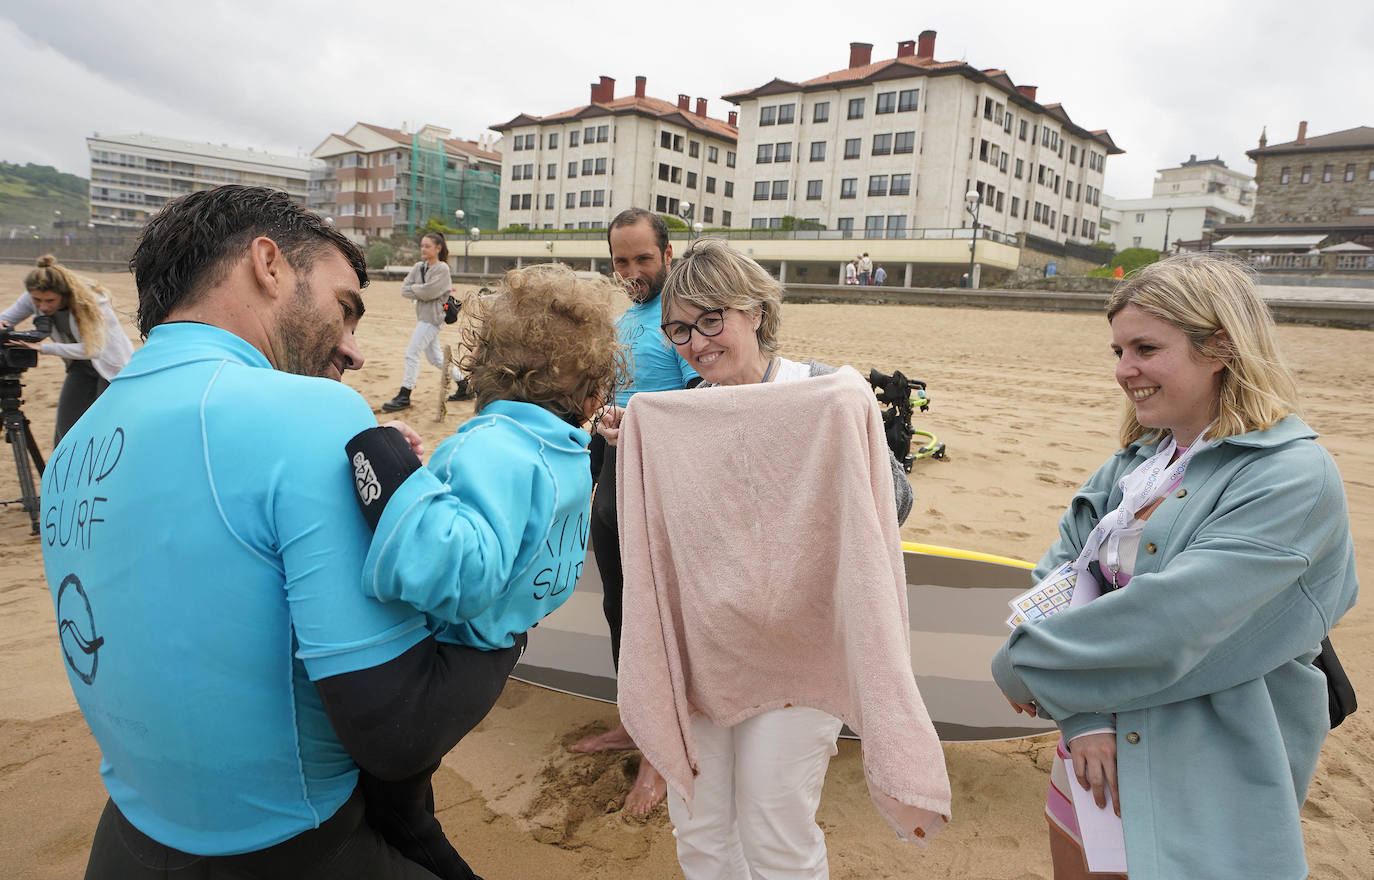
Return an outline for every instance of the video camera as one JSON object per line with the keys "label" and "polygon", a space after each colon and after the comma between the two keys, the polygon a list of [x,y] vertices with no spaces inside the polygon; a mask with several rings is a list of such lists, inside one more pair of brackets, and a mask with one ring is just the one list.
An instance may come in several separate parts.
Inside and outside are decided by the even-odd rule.
{"label": "video camera", "polygon": [[52,317],[45,315],[35,315],[33,319],[34,330],[20,331],[9,329],[0,329],[0,374],[16,374],[32,366],[36,367],[39,351],[25,347],[8,345],[10,341],[31,342],[40,342],[52,333]]}

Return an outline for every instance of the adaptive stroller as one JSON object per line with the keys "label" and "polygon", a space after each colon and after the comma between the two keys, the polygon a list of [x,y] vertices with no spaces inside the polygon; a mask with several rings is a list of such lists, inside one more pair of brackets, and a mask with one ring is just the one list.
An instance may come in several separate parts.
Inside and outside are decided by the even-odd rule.
{"label": "adaptive stroller", "polygon": [[[929,457],[943,460],[945,456],[945,444],[938,441],[933,433],[915,429],[912,425],[913,414],[917,406],[923,413],[929,409],[930,401],[924,381],[907,379],[899,370],[888,376],[872,368],[867,379],[874,389],[881,409],[887,443],[906,473],[911,471],[914,461]],[[912,452],[912,437],[921,437],[925,442]]]}

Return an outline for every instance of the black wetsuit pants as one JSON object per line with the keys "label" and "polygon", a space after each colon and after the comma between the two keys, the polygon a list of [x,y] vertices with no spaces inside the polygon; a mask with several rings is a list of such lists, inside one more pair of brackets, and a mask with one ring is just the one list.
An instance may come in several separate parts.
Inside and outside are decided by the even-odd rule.
{"label": "black wetsuit pants", "polygon": [[590,525],[590,536],[596,561],[603,585],[603,610],[610,630],[613,662],[618,671],[618,665],[622,626],[623,576],[619,549],[615,470],[616,466],[616,448],[606,444],[593,500]]}

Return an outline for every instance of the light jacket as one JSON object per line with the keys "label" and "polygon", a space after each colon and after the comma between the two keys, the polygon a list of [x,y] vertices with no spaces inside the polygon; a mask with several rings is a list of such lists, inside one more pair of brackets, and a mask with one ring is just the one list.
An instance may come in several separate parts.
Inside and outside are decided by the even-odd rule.
{"label": "light jacket", "polygon": [[[1357,582],[1344,491],[1336,466],[1307,425],[1292,415],[1268,430],[1229,437],[1195,455],[1181,483],[1146,520],[1130,584],[1075,610],[1017,628],[992,660],[993,678],[1018,703],[1034,699],[1060,726],[1066,738],[1097,727],[1116,727],[1118,774],[1130,880],[1186,877],[1285,880],[1307,876],[1299,816],[1329,724],[1325,678],[1312,664],[1322,638],[1357,598]],[[1094,524],[1122,501],[1117,482],[1156,450],[1136,443],[1117,453],[1078,491],[1060,524],[1061,537],[1037,566],[1036,578],[1077,555]]]}
{"label": "light jacket", "polygon": [[417,320],[436,325],[443,324],[442,301],[452,288],[451,273],[448,263],[441,261],[431,266],[421,260],[413,266],[402,283],[401,293],[405,297],[415,300]]}
{"label": "light jacket", "polygon": [[[109,297],[99,291],[94,291],[98,298],[105,331],[104,348],[94,357],[90,357],[81,338],[75,315],[71,315],[69,321],[71,341],[49,339],[42,342],[40,350],[44,354],[60,356],[66,360],[90,360],[96,371],[106,380],[113,379],[130,360],[134,349],[110,303]],[[39,313],[28,292],[24,292],[13,305],[0,314],[0,320],[12,325]]]}

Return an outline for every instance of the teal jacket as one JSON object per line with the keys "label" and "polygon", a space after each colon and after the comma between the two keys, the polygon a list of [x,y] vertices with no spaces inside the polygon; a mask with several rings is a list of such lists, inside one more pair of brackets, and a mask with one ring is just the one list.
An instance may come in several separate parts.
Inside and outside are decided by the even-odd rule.
{"label": "teal jacket", "polygon": [[[1321,640],[1357,597],[1357,581],[1343,485],[1334,463],[1304,422],[1292,415],[1270,429],[1231,437],[1195,455],[1181,484],[1146,521],[1132,579],[1126,588],[1104,595],[1087,606],[1015,630],[992,660],[993,678],[1013,701],[1035,700],[1069,737],[1095,727],[1116,727],[1122,812],[1130,880],[1186,877],[1285,880],[1307,876],[1299,816],[1329,726],[1325,678],[1312,664]],[[1156,447],[1134,444],[1113,456],[1078,492],[1060,523],[1061,537],[1037,566],[1036,577],[1077,555],[1093,525],[1122,500],[1117,481],[1151,455]]]}

